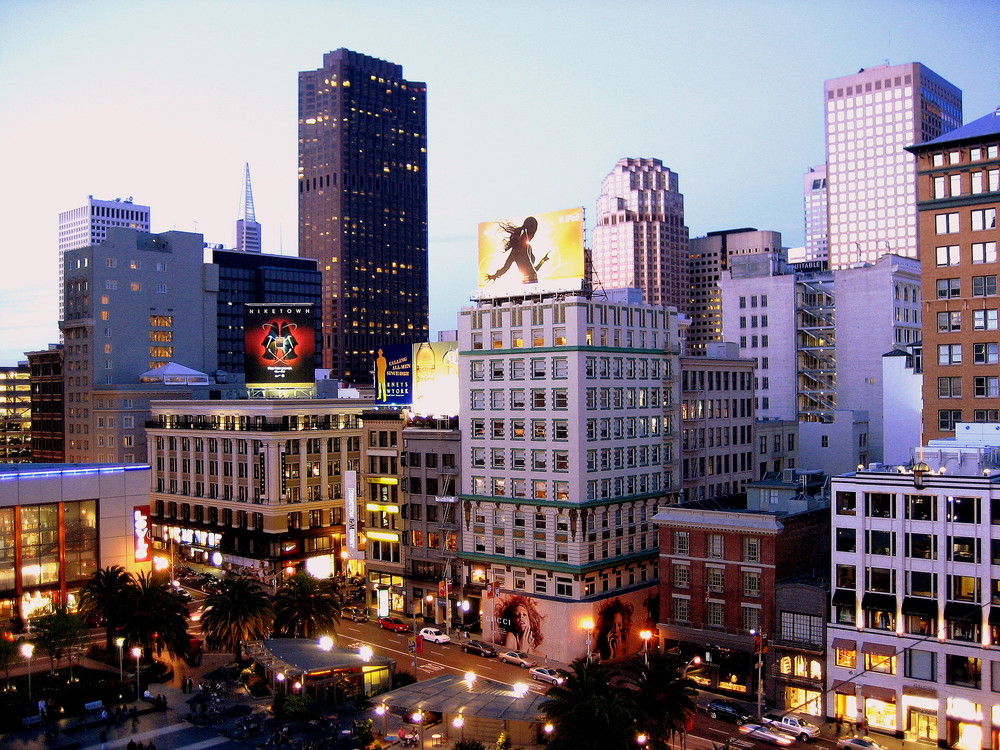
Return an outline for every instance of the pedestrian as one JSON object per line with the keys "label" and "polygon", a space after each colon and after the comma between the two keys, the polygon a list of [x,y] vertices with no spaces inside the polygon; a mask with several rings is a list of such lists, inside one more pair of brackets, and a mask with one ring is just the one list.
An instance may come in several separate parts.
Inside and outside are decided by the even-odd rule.
{"label": "pedestrian", "polygon": [[838,714],[835,718],[834,722],[835,732],[838,737],[841,735],[842,725],[842,717]]}
{"label": "pedestrian", "polygon": [[132,727],[135,728],[138,726],[139,720],[137,710],[133,706],[130,712],[132,724]]}
{"label": "pedestrian", "polygon": [[151,740],[146,747],[146,750],[156,750],[156,747],[152,740]]}
{"label": "pedestrian", "polygon": [[858,728],[859,734],[863,737],[867,735],[868,729],[868,724],[867,720],[864,716],[858,723]]}
{"label": "pedestrian", "polygon": [[126,750],[137,750],[137,747],[136,743],[134,739],[130,739],[126,747]]}

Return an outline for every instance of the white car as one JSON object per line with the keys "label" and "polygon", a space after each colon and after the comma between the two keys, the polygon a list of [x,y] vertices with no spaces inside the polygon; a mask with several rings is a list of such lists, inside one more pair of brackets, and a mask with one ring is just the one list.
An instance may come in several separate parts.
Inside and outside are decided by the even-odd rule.
{"label": "white car", "polygon": [[439,644],[450,643],[451,639],[449,635],[436,628],[427,627],[420,630],[419,635],[426,641]]}
{"label": "white car", "polygon": [[499,660],[505,663],[514,664],[523,668],[528,669],[536,666],[536,662],[532,661],[526,653],[513,650],[499,652]]}
{"label": "white car", "polygon": [[738,731],[749,736],[750,739],[763,741],[782,746],[787,746],[793,743],[794,739],[787,734],[781,733],[764,725],[756,723],[746,723],[738,727]]}
{"label": "white car", "polygon": [[532,679],[554,685],[561,685],[566,679],[556,670],[551,668],[538,666],[540,667],[534,667],[529,670],[529,675]]}

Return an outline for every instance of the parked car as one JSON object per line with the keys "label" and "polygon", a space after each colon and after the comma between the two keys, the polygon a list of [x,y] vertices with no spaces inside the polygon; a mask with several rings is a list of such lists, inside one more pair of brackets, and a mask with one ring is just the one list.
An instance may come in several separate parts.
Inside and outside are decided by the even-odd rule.
{"label": "parked car", "polygon": [[795,740],[788,735],[771,728],[767,725],[750,722],[752,723],[745,723],[738,727],[738,731],[749,736],[752,739],[768,742],[776,745],[785,746],[791,745]]}
{"label": "parked car", "polygon": [[514,650],[509,650],[500,652],[499,657],[502,662],[506,663],[515,664],[526,669],[536,666],[536,662],[532,661],[526,653]]}
{"label": "parked car", "polygon": [[529,676],[533,679],[541,682],[545,682],[554,685],[560,685],[565,681],[564,677],[558,670],[546,667],[537,666],[529,669]]}
{"label": "parked car", "polygon": [[345,619],[349,619],[355,622],[366,622],[370,620],[368,612],[362,608],[354,607],[344,607],[341,611],[341,617]]}
{"label": "parked car", "polygon": [[379,628],[389,630],[395,632],[406,632],[411,628],[397,617],[380,617],[377,621]]}
{"label": "parked car", "polygon": [[837,740],[838,747],[847,750],[887,750],[885,748],[869,737],[844,737]]}
{"label": "parked car", "polygon": [[495,657],[497,654],[495,647],[483,641],[473,639],[463,643],[461,647],[465,653],[474,654],[484,657]]}
{"label": "parked car", "polygon": [[819,728],[806,720],[793,714],[783,714],[779,712],[769,712],[763,716],[763,723],[794,736],[801,741],[806,742],[819,736]]}
{"label": "parked car", "polygon": [[451,639],[450,636],[437,628],[425,627],[419,631],[420,636],[426,641],[438,644],[450,643]]}
{"label": "parked car", "polygon": [[712,700],[707,706],[706,711],[712,719],[720,719],[733,722],[739,726],[753,720],[753,715],[741,705],[732,701],[720,699]]}

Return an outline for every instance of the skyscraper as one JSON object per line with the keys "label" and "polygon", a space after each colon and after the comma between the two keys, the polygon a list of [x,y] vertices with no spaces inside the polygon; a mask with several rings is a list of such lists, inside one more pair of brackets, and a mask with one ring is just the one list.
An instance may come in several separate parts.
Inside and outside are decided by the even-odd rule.
{"label": "skyscraper", "polygon": [[804,231],[805,243],[803,261],[826,261],[828,257],[828,228],[827,169],[825,164],[809,168],[803,179],[804,221]]}
{"label": "skyscraper", "polygon": [[245,181],[243,191],[243,202],[244,210],[243,217],[237,221],[235,249],[239,251],[260,253],[262,248],[261,239],[261,226],[256,220],[249,168],[249,164],[245,164]]}
{"label": "skyscraper", "polygon": [[688,264],[688,228],[684,225],[683,195],[678,192],[678,176],[656,158],[622,158],[604,180],[597,206],[598,216],[592,239],[592,257],[598,282],[606,288],[641,288],[647,304],[675,306],[682,312],[687,310]]}
{"label": "skyscraper", "polygon": [[299,255],[317,260],[323,276],[323,364],[335,375],[351,381],[367,381],[374,349],[387,344],[426,341],[428,326],[426,84],[404,79],[401,66],[344,49],[325,53],[321,69],[299,73]]}
{"label": "skyscraper", "polygon": [[888,253],[917,258],[916,175],[914,157],[903,149],[907,146],[929,140],[962,125],[962,98],[960,90],[919,62],[893,66],[883,65],[861,70],[855,74],[825,82],[826,136],[829,219],[829,258],[831,270],[873,261]]}

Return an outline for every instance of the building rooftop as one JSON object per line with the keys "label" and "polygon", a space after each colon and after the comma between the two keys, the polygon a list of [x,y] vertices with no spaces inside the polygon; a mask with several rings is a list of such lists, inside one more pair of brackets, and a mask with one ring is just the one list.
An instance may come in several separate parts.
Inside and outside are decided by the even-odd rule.
{"label": "building rooftop", "polygon": [[911,146],[907,150],[913,151],[924,150],[929,147],[936,146],[989,136],[1000,136],[1000,106],[990,113],[958,128],[929,141]]}
{"label": "building rooftop", "polygon": [[445,714],[459,714],[481,718],[531,722],[538,721],[542,718],[541,703],[547,699],[546,695],[529,690],[519,695],[511,685],[479,677],[469,682],[457,675],[442,675],[393,690],[378,696],[378,700],[385,705],[410,710],[417,709]]}

